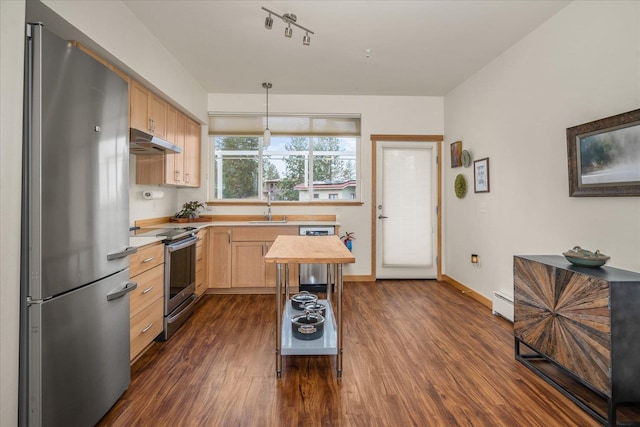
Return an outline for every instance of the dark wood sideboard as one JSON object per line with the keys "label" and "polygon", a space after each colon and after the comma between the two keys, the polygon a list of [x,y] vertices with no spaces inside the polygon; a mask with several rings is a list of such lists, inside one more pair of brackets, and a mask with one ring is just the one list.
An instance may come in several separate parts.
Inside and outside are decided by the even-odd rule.
{"label": "dark wood sideboard", "polygon": [[615,426],[619,421],[627,425],[640,425],[640,274],[610,267],[588,268],[574,266],[561,256],[550,255],[514,256],[514,321],[515,357],[551,384],[599,421],[606,425]]}

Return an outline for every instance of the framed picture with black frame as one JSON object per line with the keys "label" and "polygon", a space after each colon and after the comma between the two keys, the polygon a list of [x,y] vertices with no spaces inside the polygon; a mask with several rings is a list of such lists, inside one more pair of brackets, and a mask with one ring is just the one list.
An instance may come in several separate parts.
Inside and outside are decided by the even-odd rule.
{"label": "framed picture with black frame", "polygon": [[487,193],[490,191],[489,168],[489,158],[485,158],[474,161],[474,193]]}

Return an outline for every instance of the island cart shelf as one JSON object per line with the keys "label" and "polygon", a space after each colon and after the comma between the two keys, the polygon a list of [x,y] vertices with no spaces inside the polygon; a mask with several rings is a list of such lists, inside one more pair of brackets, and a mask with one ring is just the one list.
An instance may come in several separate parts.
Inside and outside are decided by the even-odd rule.
{"label": "island cart shelf", "polygon": [[[343,281],[342,266],[346,263],[355,263],[355,258],[337,236],[298,236],[282,235],[277,237],[273,244],[264,258],[266,263],[276,263],[276,376],[281,379],[282,369],[282,359],[284,355],[336,355],[336,372],[339,379],[342,375],[342,303]],[[316,340],[300,340],[293,337],[290,321],[283,322],[283,317],[288,320],[299,311],[294,310],[289,299],[289,264],[327,264],[335,277],[336,301],[336,306],[334,311],[331,293],[331,286],[327,286],[327,299],[322,301],[327,305],[323,337]]]}

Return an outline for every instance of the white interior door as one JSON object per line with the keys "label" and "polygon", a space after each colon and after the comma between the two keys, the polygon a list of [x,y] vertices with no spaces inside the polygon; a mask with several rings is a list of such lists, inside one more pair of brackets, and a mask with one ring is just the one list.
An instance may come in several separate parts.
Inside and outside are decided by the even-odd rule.
{"label": "white interior door", "polygon": [[437,277],[437,212],[437,142],[397,142],[376,141],[376,148],[376,278],[388,279],[413,278],[433,279]]}

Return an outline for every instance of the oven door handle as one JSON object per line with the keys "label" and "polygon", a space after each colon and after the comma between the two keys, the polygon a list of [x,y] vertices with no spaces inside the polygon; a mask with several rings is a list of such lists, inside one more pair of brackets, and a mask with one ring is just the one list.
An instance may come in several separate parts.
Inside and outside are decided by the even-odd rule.
{"label": "oven door handle", "polygon": [[169,252],[170,253],[187,247],[193,245],[198,241],[198,237],[194,236],[188,238],[174,244],[170,244],[166,246]]}

